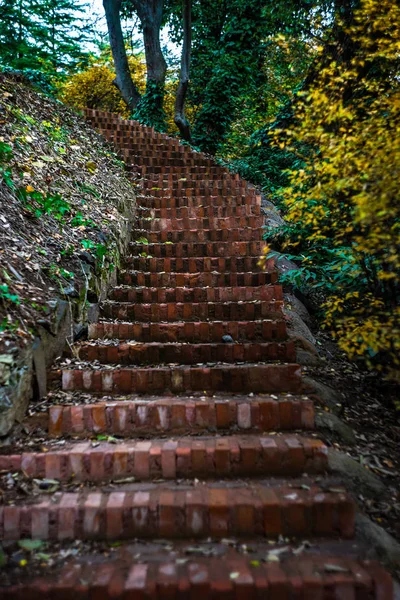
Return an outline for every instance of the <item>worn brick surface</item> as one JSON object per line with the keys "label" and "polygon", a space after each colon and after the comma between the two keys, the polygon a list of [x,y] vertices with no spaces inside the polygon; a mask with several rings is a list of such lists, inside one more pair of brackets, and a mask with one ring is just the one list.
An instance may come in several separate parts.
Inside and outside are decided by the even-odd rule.
{"label": "worn brick surface", "polygon": [[235,341],[268,340],[286,340],[288,335],[285,320],[260,320],[258,321],[217,321],[162,323],[102,322],[89,325],[89,338],[94,339],[103,338],[108,339],[135,340],[139,342],[188,342],[192,343],[221,342],[224,335],[230,335]]}
{"label": "worn brick surface", "polygon": [[[328,492],[313,486],[308,490],[287,487],[271,488],[255,484],[249,487],[198,486],[195,491],[198,496],[196,504],[202,507],[201,528],[197,529],[197,519],[193,518],[193,493],[188,489],[152,487],[147,491],[129,492],[94,492],[90,490],[79,493],[59,493],[30,504],[4,507],[0,515],[0,527],[4,532],[5,539],[18,539],[24,537],[34,537],[38,539],[130,539],[136,537],[159,537],[184,538],[212,536],[218,538],[230,535],[248,535],[273,537],[284,536],[330,535],[351,538],[354,533],[355,504],[343,491]],[[193,441],[191,461],[198,472],[205,472],[208,466],[206,444],[200,441]],[[137,467],[140,479],[148,477],[150,467],[149,454],[150,442],[140,442],[142,455]],[[163,466],[167,472],[171,467],[170,458],[165,458]],[[29,531],[23,525],[25,520],[31,523]],[[123,531],[120,525],[123,518]]]}
{"label": "worn brick surface", "polygon": [[83,343],[79,349],[79,359],[90,361],[97,360],[102,363],[114,363],[126,365],[135,364],[179,363],[184,364],[193,364],[212,361],[217,362],[235,363],[239,360],[247,362],[266,361],[277,361],[294,362],[296,358],[295,344],[291,341],[282,343],[214,344],[192,344],[166,343],[129,344],[120,342],[118,345],[92,344]]}
{"label": "worn brick surface", "polygon": [[62,373],[62,389],[66,391],[80,390],[95,393],[102,393],[109,392],[127,394],[132,392],[141,393],[161,393],[167,389],[175,393],[184,393],[188,391],[229,391],[234,393],[249,392],[289,392],[298,393],[301,389],[301,373],[298,364],[254,364],[227,364],[210,367],[188,365],[128,368],[90,370],[64,369]]}
{"label": "worn brick surface", "polygon": [[[230,399],[206,399],[207,419],[202,418],[206,402],[199,399],[169,397],[147,400],[100,403],[85,406],[83,410],[74,411],[74,421],[70,418],[74,407],[53,405],[49,411],[49,434],[54,437],[71,436],[79,437],[94,433],[105,433],[131,436],[135,434],[150,434],[156,432],[190,432],[235,430],[254,431],[275,431],[282,430],[280,404],[290,402],[293,406],[291,422],[284,421],[284,430],[302,429],[309,430],[314,428],[314,406],[311,400],[294,397],[278,400],[272,398],[256,396],[252,399],[238,397]],[[1,458],[6,468],[11,468],[15,457],[5,456]]]}
{"label": "worn brick surface", "polygon": [[340,557],[340,539],[354,537],[355,504],[342,487],[326,485],[327,447],[308,431],[314,429],[314,404],[302,391],[300,367],[296,363],[296,346],[289,338],[282,309],[283,293],[272,258],[263,272],[258,263],[263,249],[261,196],[255,188],[206,156],[149,127],[88,109],[86,117],[115,145],[130,177],[138,178],[142,189],[137,210],[137,222],[129,252],[106,301],[101,306],[101,321],[89,325],[89,341],[79,344],[79,363],[55,369],[48,376],[55,385],[59,380],[70,404],[51,406],[48,412],[48,430],[50,438],[67,438],[62,445],[48,445],[40,451],[0,455],[0,471],[22,472],[26,479],[56,478],[63,484],[56,493],[27,500],[24,496],[0,507],[0,535],[5,541],[31,537],[69,545],[75,539],[117,541],[139,538],[202,539],[240,538],[266,544],[282,536],[289,547],[295,537],[304,540],[335,537],[339,556],[292,555],[275,561],[256,561],[229,548],[226,556],[176,560],[179,553],[135,561],[131,552],[122,549],[117,561],[112,553],[90,555],[68,564],[57,574],[0,591],[5,600],[39,599],[104,600],[114,599],[237,600],[257,599],[284,600],[393,600],[392,578],[377,564]]}
{"label": "worn brick surface", "polygon": [[[393,600],[393,584],[389,576],[376,562],[341,559],[331,556],[323,557],[311,556],[282,560],[278,563],[262,563],[254,567],[249,558],[240,556],[231,558],[201,558],[184,560],[179,563],[167,558],[162,562],[132,563],[128,566],[115,560],[109,563],[91,564],[85,568],[85,564],[75,562],[65,565],[57,576],[52,575],[46,583],[40,578],[29,584],[17,584],[2,591],[2,599],[7,600],[61,598],[68,600],[76,600],[78,592],[80,600],[103,600],[154,599],[197,600],[209,598],[246,600],[260,598],[274,600],[298,599],[339,600],[362,600],[372,598],[376,600]],[[331,571],[325,568],[327,564],[332,566]]]}
{"label": "worn brick surface", "polygon": [[[104,481],[114,478],[116,474],[127,477],[132,475],[137,479],[159,478],[170,479],[202,476],[212,477],[216,475],[230,477],[252,475],[281,475],[300,476],[303,472],[322,473],[328,468],[326,447],[320,440],[292,435],[258,438],[260,437],[248,435],[244,437],[237,436],[220,438],[179,438],[179,455],[177,441],[154,439],[144,442],[128,442],[117,444],[102,442],[94,448],[90,442],[80,443],[62,450],[48,450],[42,462],[43,453],[24,452],[17,460],[14,456],[14,468],[18,466],[28,478],[54,478],[59,480]],[[120,434],[129,417],[128,411],[123,415],[121,407],[115,416],[113,434]],[[197,408],[196,421],[204,425],[209,422],[210,417],[207,404],[200,404]],[[8,469],[10,465],[9,456],[0,456],[0,471]],[[207,454],[206,467],[202,463],[203,459],[199,457],[199,449]],[[171,414],[163,417],[165,424],[172,418]],[[274,452],[274,461],[270,460],[270,452]]]}

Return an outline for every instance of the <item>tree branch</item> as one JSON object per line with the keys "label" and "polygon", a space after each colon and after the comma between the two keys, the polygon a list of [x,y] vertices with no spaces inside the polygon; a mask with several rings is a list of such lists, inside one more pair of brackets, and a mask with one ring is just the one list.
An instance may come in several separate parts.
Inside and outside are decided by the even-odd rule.
{"label": "tree branch", "polygon": [[191,44],[192,40],[191,21],[191,0],[183,0],[183,40],[181,64],[180,79],[176,96],[174,121],[184,139],[190,142],[191,138],[190,124],[185,115],[185,101],[189,85],[190,71]]}
{"label": "tree branch", "polygon": [[132,80],[125,48],[125,45],[122,31],[120,14],[121,0],[103,0],[103,5],[106,17],[110,43],[116,72],[116,78],[113,83],[119,90],[124,101],[132,112],[135,109],[141,98],[141,94],[135,85]]}

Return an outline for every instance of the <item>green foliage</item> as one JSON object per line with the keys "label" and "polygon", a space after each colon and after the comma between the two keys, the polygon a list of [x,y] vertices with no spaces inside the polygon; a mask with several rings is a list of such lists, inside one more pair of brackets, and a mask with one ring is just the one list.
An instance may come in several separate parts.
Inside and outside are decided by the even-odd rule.
{"label": "green foliage", "polygon": [[79,212],[71,219],[70,224],[73,227],[93,227],[95,226],[94,222],[90,219],[85,219],[87,218],[83,217],[82,213]]}
{"label": "green foliage", "polygon": [[19,70],[2,64],[0,64],[0,72],[13,75],[19,78],[22,77],[28,81],[33,86],[48,96],[55,96],[57,92],[57,89],[54,83],[54,78],[48,73],[46,73],[38,69],[28,68],[24,68]]}
{"label": "green foliage", "polygon": [[69,280],[74,279],[74,273],[63,268],[58,265],[54,264],[52,264],[47,267],[43,268],[48,272],[49,277],[57,281],[60,277],[61,278]]}
{"label": "green foliage", "polygon": [[7,301],[18,305],[20,302],[18,295],[10,293],[8,284],[3,284],[1,285],[0,286],[0,300]]}
{"label": "green foliage", "polygon": [[12,0],[0,0],[0,63],[22,72],[29,78],[44,81],[37,72],[48,73],[57,75],[68,70],[84,59],[83,44],[87,41],[88,27],[82,23],[80,16],[86,9],[86,5],[68,0],[43,0],[39,2],[30,0],[20,0],[16,3]]}
{"label": "green foliage", "polygon": [[339,345],[350,357],[363,359],[370,366],[380,369],[393,379],[400,380],[400,265],[399,250],[400,220],[397,165],[400,159],[400,94],[397,76],[399,63],[398,50],[400,43],[400,7],[391,0],[363,0],[351,25],[342,25],[344,34],[348,37],[346,45],[355,49],[343,60],[332,55],[321,65],[316,82],[299,95],[292,127],[270,132],[279,146],[296,155],[301,167],[289,171],[290,185],[283,193],[287,224],[280,230],[267,233],[268,244],[289,250],[301,266],[300,272],[288,274],[288,278],[299,287],[309,284],[322,290],[326,298],[323,308],[325,325],[338,340]]}
{"label": "green foliage", "polygon": [[156,131],[164,132],[166,129],[166,116],[163,105],[164,101],[164,85],[152,80],[148,80],[146,86],[146,92],[142,97],[132,118],[138,121],[144,125],[154,127]]}
{"label": "green foliage", "polygon": [[102,267],[104,263],[104,260],[108,253],[108,249],[107,244],[97,243],[92,240],[88,239],[84,239],[80,241],[82,245],[85,250],[90,252],[94,255],[96,262],[97,267]]}
{"label": "green foliage", "polygon": [[2,180],[8,187],[12,189],[13,187],[12,173],[11,169],[8,164],[11,160],[13,156],[12,150],[11,146],[1,141],[0,142],[0,176]]}
{"label": "green foliage", "polygon": [[43,193],[39,191],[35,191],[30,185],[25,188],[19,188],[17,191],[17,197],[23,204],[25,209],[31,212],[34,216],[38,218],[44,214],[53,216],[57,221],[63,221],[66,214],[70,212],[71,208],[69,203],[64,200],[60,194],[53,194],[49,192]]}

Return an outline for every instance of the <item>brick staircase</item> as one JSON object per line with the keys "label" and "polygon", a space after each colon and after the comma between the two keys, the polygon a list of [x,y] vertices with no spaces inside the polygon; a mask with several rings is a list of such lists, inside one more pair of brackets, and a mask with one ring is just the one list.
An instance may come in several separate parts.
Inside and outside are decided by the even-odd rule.
{"label": "brick staircase", "polygon": [[[367,559],[355,536],[355,504],[343,488],[333,481],[328,471],[327,448],[314,431],[314,403],[302,393],[301,369],[295,361],[295,345],[288,339],[282,309],[282,290],[272,265],[265,273],[256,265],[263,246],[261,198],[252,186],[166,135],[112,115],[87,110],[86,117],[118,149],[132,175],[141,182],[143,193],[139,200],[137,228],[118,283],[102,306],[101,321],[89,326],[89,340],[79,344],[79,362],[63,367],[60,378],[63,391],[84,394],[85,402],[54,405],[48,411],[48,438],[66,440],[62,447],[0,457],[0,470],[22,471],[27,479],[51,478],[61,482],[60,491],[0,507],[0,536],[6,540],[30,538],[71,545],[75,539],[92,543],[88,551],[45,578],[13,585],[0,591],[3,600],[41,599],[130,600],[159,599],[186,600],[263,598],[270,600],[392,600],[392,578],[377,563]],[[96,543],[105,542],[119,546],[113,553],[96,550]],[[75,482],[73,490],[62,485]]]}

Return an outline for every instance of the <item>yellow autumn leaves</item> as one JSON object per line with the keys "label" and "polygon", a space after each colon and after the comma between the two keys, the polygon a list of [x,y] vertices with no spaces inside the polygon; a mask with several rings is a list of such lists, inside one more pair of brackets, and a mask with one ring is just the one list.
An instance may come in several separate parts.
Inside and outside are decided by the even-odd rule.
{"label": "yellow autumn leaves", "polygon": [[[352,357],[363,357],[373,366],[382,369],[393,378],[400,380],[400,197],[400,89],[398,77],[398,67],[400,56],[400,8],[395,0],[362,0],[351,27],[346,32],[358,50],[347,64],[334,60],[320,70],[317,80],[299,99],[296,111],[296,126],[289,131],[275,132],[275,142],[297,153],[304,166],[290,173],[290,187],[283,192],[287,223],[294,225],[293,234],[287,242],[287,247],[298,245],[309,248],[326,246],[331,254],[334,267],[330,267],[333,280],[325,306],[325,323],[337,338],[340,346]],[[346,268],[348,275],[341,277]]]}

